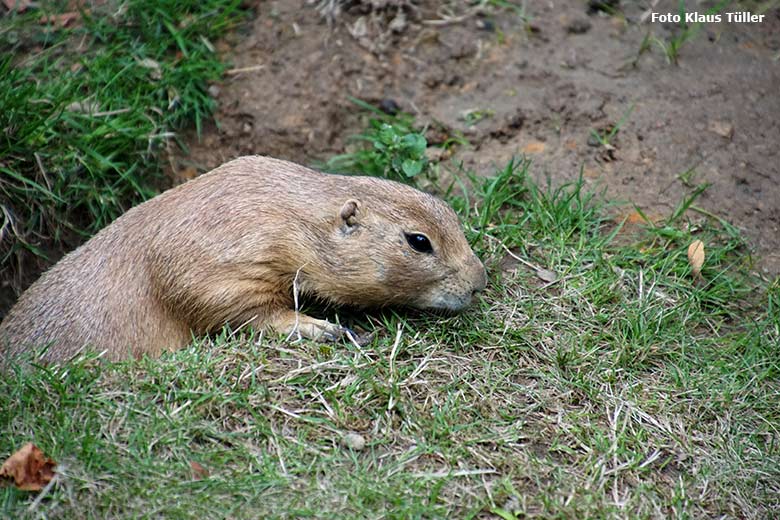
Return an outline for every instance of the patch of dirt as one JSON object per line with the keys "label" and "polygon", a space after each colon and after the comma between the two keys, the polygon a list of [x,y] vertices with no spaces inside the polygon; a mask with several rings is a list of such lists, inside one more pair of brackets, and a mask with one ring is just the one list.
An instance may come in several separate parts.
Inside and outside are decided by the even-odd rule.
{"label": "patch of dirt", "polygon": [[[382,2],[383,10],[359,1],[346,2],[330,24],[308,1],[259,2],[253,21],[240,33],[228,55],[236,69],[218,89],[218,126],[205,127],[201,139],[189,135],[190,156],[178,159],[177,170],[187,176],[243,154],[264,154],[308,164],[344,151],[349,137],[362,129],[359,112],[348,95],[378,104],[389,99],[424,122],[438,122],[451,132],[461,132],[472,145],[456,152],[467,166],[487,175],[522,152],[533,158],[533,174],[557,184],[577,178],[582,167],[587,184],[606,189],[607,198],[634,203],[650,215],[667,215],[697,184],[710,183],[696,204],[740,227],[756,247],[762,271],[771,275],[780,273],[780,10],[770,10],[761,23],[709,23],[680,49],[679,65],[670,64],[658,45],[639,53],[647,34],[668,42],[675,28],[672,24],[641,22],[642,10],[634,2],[616,16],[588,12],[584,1],[528,2],[527,22],[510,9],[469,11],[465,2]],[[592,131],[607,133],[617,125],[618,129],[605,148],[592,135]],[[676,12],[678,2],[662,1],[654,9],[658,13]],[[463,116],[471,111],[485,116],[478,121]]]}

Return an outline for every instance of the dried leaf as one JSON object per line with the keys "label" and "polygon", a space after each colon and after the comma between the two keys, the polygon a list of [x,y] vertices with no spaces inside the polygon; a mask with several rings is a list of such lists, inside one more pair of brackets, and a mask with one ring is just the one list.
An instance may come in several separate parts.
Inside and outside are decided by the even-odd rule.
{"label": "dried leaf", "polygon": [[529,154],[533,154],[540,153],[544,151],[546,147],[545,143],[538,141],[532,141],[525,145],[522,149],[523,153]]}
{"label": "dried leaf", "polygon": [[155,80],[160,80],[162,77],[161,65],[157,61],[150,58],[145,58],[143,59],[136,59],[137,63],[142,67],[149,69],[151,78]]}
{"label": "dried leaf", "polygon": [[181,180],[182,182],[190,180],[198,176],[198,171],[195,167],[189,166],[183,169],[178,171],[177,174],[178,180]]}
{"label": "dried leaf", "polygon": [[543,268],[539,268],[535,270],[536,276],[542,280],[549,283],[555,282],[558,278],[556,273],[550,270],[548,270]]}
{"label": "dried leaf", "polygon": [[[81,12],[67,12],[61,14],[44,16],[39,19],[39,23],[63,28],[69,26],[73,22],[77,20],[81,20],[82,16]],[[84,13],[89,14],[90,10],[85,10]]]}
{"label": "dried leaf", "polygon": [[100,112],[101,106],[95,101],[83,100],[85,101],[76,101],[69,104],[66,108],[67,111],[74,112],[89,114]]}
{"label": "dried leaf", "polygon": [[694,240],[689,246],[687,253],[688,259],[691,266],[692,272],[695,277],[699,277],[701,272],[705,257],[704,246],[702,240]]}
{"label": "dried leaf", "polygon": [[16,10],[16,12],[20,13],[26,10],[30,6],[31,2],[30,0],[2,0],[3,5],[10,11]]}
{"label": "dried leaf", "polygon": [[599,171],[591,168],[585,167],[583,170],[583,177],[587,179],[595,179],[599,177],[600,175]]}
{"label": "dried leaf", "polygon": [[347,447],[355,451],[359,451],[365,448],[366,444],[366,440],[362,435],[355,433],[347,433],[342,439],[342,444]]}
{"label": "dried leaf", "polygon": [[200,464],[194,461],[190,461],[190,465],[192,470],[193,478],[195,480],[201,480],[205,478],[209,477],[209,471]]}
{"label": "dried leaf", "polygon": [[55,461],[46,457],[40,448],[31,443],[27,443],[20,449],[5,461],[0,469],[0,477],[4,478],[13,479],[15,486],[21,490],[32,491],[39,491],[54,478]]}
{"label": "dried leaf", "polygon": [[734,129],[733,125],[726,122],[715,120],[717,121],[711,121],[709,126],[709,130],[718,135],[724,138],[729,139],[733,138]]}

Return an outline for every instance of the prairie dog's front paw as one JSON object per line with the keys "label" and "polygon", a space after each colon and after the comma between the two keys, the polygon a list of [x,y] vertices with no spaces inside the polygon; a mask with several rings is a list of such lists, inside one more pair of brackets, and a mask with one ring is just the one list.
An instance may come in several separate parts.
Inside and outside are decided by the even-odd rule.
{"label": "prairie dog's front paw", "polygon": [[325,320],[316,319],[304,314],[293,311],[287,311],[276,316],[268,325],[277,332],[284,334],[291,338],[301,337],[317,341],[336,341],[345,337],[350,333],[355,339],[359,336],[349,329]]}

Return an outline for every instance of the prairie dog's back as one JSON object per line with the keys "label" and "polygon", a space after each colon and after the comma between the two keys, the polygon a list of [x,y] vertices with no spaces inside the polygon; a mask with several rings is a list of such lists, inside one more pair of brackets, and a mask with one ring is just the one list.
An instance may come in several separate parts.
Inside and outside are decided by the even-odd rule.
{"label": "prairie dog's back", "polygon": [[42,275],[19,299],[0,325],[0,350],[13,357],[33,346],[40,348],[52,343],[43,360],[60,360],[72,357],[85,347],[110,341],[117,345],[115,352],[108,353],[109,359],[119,359],[132,353],[133,340],[149,334],[143,326],[147,315],[155,312],[143,267],[144,237],[131,236],[134,220],[129,212],[123,222],[118,221],[69,254]]}
{"label": "prairie dog's back", "polygon": [[196,289],[202,277],[213,271],[214,265],[265,254],[270,244],[246,241],[263,225],[270,234],[283,231],[300,205],[278,196],[285,190],[303,198],[306,191],[322,192],[322,187],[316,187],[319,175],[299,166],[275,159],[240,158],[131,209],[52,267],[25,291],[0,324],[0,352],[3,359],[10,359],[32,348],[50,346],[42,359],[46,361],[65,360],[87,347],[106,345],[108,359],[120,359],[145,354],[158,355],[161,351],[177,347],[191,339],[190,325],[177,319],[159,298],[161,289],[153,284],[164,274]]}

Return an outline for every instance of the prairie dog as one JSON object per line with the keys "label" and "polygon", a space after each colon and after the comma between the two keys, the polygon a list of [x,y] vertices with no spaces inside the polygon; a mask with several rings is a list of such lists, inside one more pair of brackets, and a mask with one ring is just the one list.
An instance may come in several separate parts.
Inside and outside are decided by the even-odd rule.
{"label": "prairie dog", "polygon": [[21,297],[0,325],[0,351],[6,359],[32,348],[49,346],[42,359],[47,362],[65,360],[86,348],[106,352],[106,359],[117,360],[147,354],[152,356],[187,345],[194,335],[204,335],[227,324],[245,324],[286,334],[296,331],[310,339],[333,339],[345,331],[335,324],[295,312],[293,300],[293,283],[300,293],[334,303],[363,307],[405,305],[423,309],[462,310],[486,286],[486,269],[468,245],[454,211],[443,201],[408,186],[383,179],[324,174],[290,162],[259,156],[240,157],[132,208],[44,273]]}

